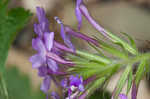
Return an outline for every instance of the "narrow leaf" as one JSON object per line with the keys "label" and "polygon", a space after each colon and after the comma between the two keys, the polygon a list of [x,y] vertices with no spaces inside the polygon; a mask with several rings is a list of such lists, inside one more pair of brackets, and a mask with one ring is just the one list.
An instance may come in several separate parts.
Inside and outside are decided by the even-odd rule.
{"label": "narrow leaf", "polygon": [[107,58],[96,55],[88,53],[81,51],[77,50],[76,53],[81,56],[88,59],[97,61],[102,62],[107,64],[111,63],[111,60]]}
{"label": "narrow leaf", "polygon": [[120,78],[117,84],[116,89],[115,95],[115,99],[117,99],[118,96],[120,92],[121,92],[124,85],[127,79],[129,74],[132,69],[132,66],[130,65],[128,65],[123,73]]}
{"label": "narrow leaf", "polygon": [[91,95],[94,91],[95,92],[96,89],[100,88],[102,84],[103,84],[106,79],[107,78],[103,77],[101,78],[100,78],[92,83],[91,87],[88,89],[88,90]]}
{"label": "narrow leaf", "polygon": [[96,38],[100,44],[100,47],[105,51],[111,53],[111,54],[120,58],[121,58],[125,59],[129,57],[128,56],[122,52],[111,45],[108,44],[97,38]]}
{"label": "narrow leaf", "polygon": [[144,74],[146,62],[146,59],[143,59],[139,65],[139,66],[137,70],[135,78],[135,83],[137,87],[141,79]]}
{"label": "narrow leaf", "polygon": [[111,38],[114,43],[118,43],[122,44],[122,47],[123,45],[125,49],[129,52],[135,55],[139,53],[131,46],[126,42],[118,37],[112,33],[108,31],[107,32],[108,34]]}
{"label": "narrow leaf", "polygon": [[128,94],[131,88],[132,84],[133,77],[132,76],[132,69],[129,73],[127,86],[127,90],[126,94]]}
{"label": "narrow leaf", "polygon": [[138,49],[136,48],[136,44],[135,41],[132,39],[133,38],[126,33],[122,32],[121,33],[126,36],[129,40],[131,45],[134,49]]}

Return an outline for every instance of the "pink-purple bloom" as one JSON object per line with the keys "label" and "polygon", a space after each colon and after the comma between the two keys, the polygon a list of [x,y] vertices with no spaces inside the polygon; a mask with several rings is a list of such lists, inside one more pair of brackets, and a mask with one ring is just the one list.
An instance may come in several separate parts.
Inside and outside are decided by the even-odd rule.
{"label": "pink-purple bloom", "polygon": [[84,90],[83,82],[83,78],[78,76],[78,75],[75,76],[71,75],[69,79],[70,80],[70,84],[69,82],[71,90],[73,91],[72,87],[74,87],[78,88],[78,90],[83,92]]}
{"label": "pink-purple bloom", "polygon": [[52,69],[52,71],[56,72],[58,68],[57,64],[54,60],[47,58],[47,52],[51,51],[52,47],[53,47],[54,33],[55,32],[49,32],[51,33],[46,32],[44,35],[44,41],[43,41],[39,38],[38,37],[32,40],[32,45],[33,47],[38,53],[31,57],[30,60],[32,63],[33,68],[39,68],[41,65],[46,64],[47,64],[50,69]]}
{"label": "pink-purple bloom", "polygon": [[89,23],[97,30],[100,32],[106,37],[110,39],[112,39],[107,35],[107,31],[101,26],[93,19],[85,5],[83,4],[83,0],[77,0],[76,7],[76,14],[78,22],[78,26],[80,30],[80,28],[82,23],[82,15],[86,18]]}
{"label": "pink-purple bloom", "polygon": [[[51,31],[50,32],[49,26],[50,24],[46,16],[45,12],[43,8],[37,7],[37,11],[38,23],[34,24],[34,31],[37,36],[35,36],[37,37],[32,39],[32,45],[33,49],[37,52],[35,55],[31,56],[30,61],[32,64],[33,68],[38,70],[38,75],[43,78],[43,81],[40,88],[43,92],[47,94],[47,99],[48,99],[50,94],[53,99],[60,99],[60,98],[56,92],[52,92],[51,94],[48,93],[51,83],[52,79],[55,83],[55,84],[64,89],[67,90],[68,94],[67,98],[64,99],[85,99],[89,92],[88,87],[86,90],[84,86],[89,84],[89,83],[94,81],[96,79],[96,75],[92,75],[92,76],[83,81],[83,78],[77,74],[75,75],[77,76],[71,75],[76,72],[71,73],[69,70],[69,74],[67,71],[69,67],[74,66],[75,66],[75,62],[69,61],[71,60],[66,60],[67,58],[63,56],[63,55],[67,54],[63,52],[67,52],[70,54],[76,55],[78,56],[82,55],[75,48],[70,39],[70,36],[76,37],[86,41],[93,44],[97,47],[101,47],[98,41],[84,34],[79,32],[80,29],[82,25],[82,16],[84,16],[92,26],[100,32],[106,37],[109,38],[108,32],[103,28],[93,19],[85,5],[84,6],[83,0],[76,0],[76,5],[75,12],[78,22],[78,32],[77,32],[70,27],[64,24],[63,23],[58,17],[55,17],[55,19],[60,26],[60,34],[64,42],[64,44],[58,43],[58,42],[54,40],[55,33]],[[133,84],[132,89],[132,99],[136,99],[137,90],[135,84]],[[124,94],[119,94],[119,96],[117,95],[120,99],[128,99],[126,95]],[[57,79],[56,81],[56,76],[59,76],[57,75],[61,75],[61,82]],[[87,54],[86,56],[91,56]]]}
{"label": "pink-purple bloom", "polygon": [[47,77],[46,75],[41,85],[41,90],[46,93],[47,93],[50,88],[51,78],[51,77],[47,75]]}
{"label": "pink-purple bloom", "polygon": [[124,94],[119,94],[120,99],[128,99],[126,95]]}
{"label": "pink-purple bloom", "polygon": [[36,8],[37,12],[37,15],[39,23],[40,24],[35,23],[37,24],[34,24],[34,31],[41,39],[43,35],[43,33],[48,32],[50,32],[49,27],[49,22],[47,18],[46,17],[44,9],[43,9],[39,7]]}
{"label": "pink-purple bloom", "polygon": [[70,37],[70,35],[67,35],[65,29],[64,30],[64,25],[60,19],[56,16],[55,19],[57,22],[57,23],[61,25],[61,29],[60,33],[62,38],[64,41],[64,42],[67,46],[75,51],[75,48],[71,42]]}
{"label": "pink-purple bloom", "polygon": [[78,91],[83,92],[84,90],[83,79],[80,75],[80,78],[77,74],[76,76],[71,75],[68,80],[67,78],[66,78],[61,81],[61,86],[67,89],[68,89],[68,97],[72,97],[70,96],[74,93],[73,92],[77,93],[76,92],[78,93]]}
{"label": "pink-purple bloom", "polygon": [[37,37],[35,38],[33,38],[32,42],[32,46],[37,52],[37,54],[33,55],[30,59],[31,64],[32,62],[32,67],[35,68],[37,68],[39,72],[39,76],[42,77],[43,77],[43,81],[41,85],[41,90],[46,93],[47,93],[50,88],[51,76],[50,76],[48,71],[57,72],[58,70],[58,65],[55,60],[52,59],[47,57],[47,53],[52,52],[52,48],[54,47],[54,32],[50,32],[49,28],[49,24],[48,20],[45,15],[44,9],[43,9],[39,7],[37,7],[37,14],[39,22],[39,24],[34,24],[34,30],[37,35]]}
{"label": "pink-purple bloom", "polygon": [[[73,65],[73,63],[69,61],[64,60],[61,56],[60,58],[61,52],[62,51],[67,51],[73,53],[74,53],[73,48],[71,44],[72,44],[68,37],[66,35],[64,29],[63,24],[61,24],[61,34],[64,41],[70,48],[68,48],[65,46],[55,41],[54,40],[54,32],[51,32],[49,29],[49,24],[48,20],[45,15],[44,9],[37,7],[37,14],[39,22],[38,24],[34,24],[34,30],[37,35],[37,37],[32,39],[32,45],[33,49],[37,51],[37,53],[30,58],[30,62],[32,63],[32,67],[38,69],[38,75],[41,77],[43,77],[43,81],[41,85],[41,89],[44,93],[48,94],[48,90],[50,89],[51,80],[53,80],[53,76],[56,75],[63,75],[66,73],[64,72],[59,71],[58,65],[59,63],[64,64]],[[53,95],[54,99],[58,99],[54,94]]]}
{"label": "pink-purple bloom", "polygon": [[59,95],[55,92],[52,92],[51,94],[51,98],[54,99],[60,99]]}
{"label": "pink-purple bloom", "polygon": [[77,0],[76,5],[75,13],[78,21],[78,29],[79,31],[82,25],[82,15],[80,9],[80,5],[81,5],[83,1],[81,0]]}
{"label": "pink-purple bloom", "polygon": [[136,99],[137,97],[137,88],[135,82],[133,82],[132,87],[131,95],[132,99]]}

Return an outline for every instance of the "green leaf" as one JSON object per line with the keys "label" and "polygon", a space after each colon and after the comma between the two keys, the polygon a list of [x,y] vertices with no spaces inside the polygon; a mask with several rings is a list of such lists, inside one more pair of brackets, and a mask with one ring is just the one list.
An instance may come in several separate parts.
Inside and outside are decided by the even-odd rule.
{"label": "green leaf", "polygon": [[132,69],[129,73],[128,79],[127,88],[126,94],[128,94],[131,88],[132,84],[133,77],[132,76]]}
{"label": "green leaf", "polygon": [[100,77],[106,76],[110,76],[115,73],[117,72],[121,65],[122,64],[111,63],[113,64],[110,64],[101,69],[97,70],[96,75],[98,75]]}
{"label": "green leaf", "polygon": [[115,43],[119,43],[129,52],[135,55],[139,53],[135,50],[137,49],[135,49],[126,42],[118,37],[112,33],[108,31],[107,32],[107,33],[110,37],[113,42]]}
{"label": "green leaf", "polygon": [[103,54],[103,53],[98,47],[91,43],[88,43],[90,46],[98,52],[98,54],[104,57],[106,56]]}
{"label": "green leaf", "polygon": [[145,64],[146,66],[147,60],[145,59],[143,59],[140,63],[136,72],[135,81],[136,86],[138,86],[141,79],[144,74],[145,68]]}
{"label": "green leaf", "polygon": [[129,74],[132,69],[132,66],[130,65],[128,65],[123,73],[120,78],[118,82],[115,90],[116,90],[115,95],[115,99],[117,99],[117,98],[123,87],[127,79]]}
{"label": "green leaf", "polygon": [[90,60],[101,62],[108,64],[111,63],[111,60],[105,57],[103,57],[96,55],[85,52],[77,50],[76,53],[81,56]]}
{"label": "green leaf", "polygon": [[119,50],[112,46],[108,44],[97,38],[96,38],[100,44],[100,47],[105,51],[111,53],[111,54],[120,58],[127,59],[128,57],[128,56]]}
{"label": "green leaf", "polygon": [[111,93],[108,92],[104,90],[98,90],[94,91],[94,93],[87,99],[111,99]]}
{"label": "green leaf", "polygon": [[134,40],[132,39],[133,38],[126,33],[122,32],[121,33],[126,36],[129,40],[132,47],[137,50],[136,44]]}
{"label": "green leaf", "polygon": [[4,99],[9,99],[8,96],[9,98],[8,93],[8,92],[5,80],[3,76],[1,74],[0,79],[0,97]]}
{"label": "green leaf", "polygon": [[107,78],[103,77],[96,80],[97,81],[92,82],[91,87],[90,85],[89,89],[86,90],[88,90],[90,94],[89,95],[96,91],[96,89],[100,88],[102,84],[103,84],[106,79]]}
{"label": "green leaf", "polygon": [[[31,16],[31,13],[28,11],[26,11],[22,8],[16,8],[9,10],[11,11],[6,11],[6,9],[2,9],[0,6],[0,20],[1,18],[0,23],[0,42],[1,40],[0,49],[0,72],[3,72],[4,70],[5,62],[8,55],[8,51],[12,42],[16,36],[18,31],[23,28],[29,19],[29,16]],[[1,12],[5,12],[6,13],[1,13]]]}

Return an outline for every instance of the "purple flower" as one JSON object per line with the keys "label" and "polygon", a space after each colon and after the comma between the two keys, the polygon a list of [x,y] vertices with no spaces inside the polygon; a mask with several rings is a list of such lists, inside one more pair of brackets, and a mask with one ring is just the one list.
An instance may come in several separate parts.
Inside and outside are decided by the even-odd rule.
{"label": "purple flower", "polygon": [[[67,51],[73,53],[73,51],[69,48],[65,47],[64,45],[60,44],[55,41],[54,40],[54,32],[50,32],[49,28],[49,24],[48,20],[45,15],[44,9],[37,7],[37,14],[39,23],[38,24],[34,24],[34,30],[37,35],[37,37],[33,39],[32,40],[32,45],[33,49],[37,51],[37,53],[30,58],[30,62],[32,63],[32,67],[38,69],[38,75],[41,77],[43,77],[43,81],[41,85],[41,89],[43,92],[47,94],[47,99],[48,99],[48,91],[50,88],[50,84],[52,79],[54,75],[63,75],[66,73],[64,72],[58,71],[58,63],[64,64],[68,64],[73,65],[72,62],[68,61],[67,61],[63,59],[58,55],[62,54],[59,52],[63,49],[65,51]],[[70,39],[66,37],[64,37],[64,40],[69,40]],[[59,99],[58,98],[54,96],[54,94],[53,93],[53,98],[55,99]],[[61,34],[63,35],[63,30],[60,31],[62,32]],[[62,25],[62,30],[63,28],[63,23]],[[70,41],[67,41],[67,42],[68,43]],[[65,36],[65,33],[64,34]]]}
{"label": "purple flower", "polygon": [[43,64],[45,63],[46,59],[45,54],[46,56],[46,52],[45,47],[41,39],[37,38],[36,38],[32,40],[32,46],[38,53],[34,55],[30,58],[30,62],[32,63],[32,67],[34,68],[38,68],[39,67]]}
{"label": "purple flower", "polygon": [[87,35],[84,34],[79,32],[75,32],[73,29],[68,26],[65,26],[65,29],[66,33],[67,33],[73,36],[84,40],[94,44],[94,45],[99,46],[99,45],[98,41],[92,38],[87,36]]}
{"label": "purple flower", "polygon": [[69,79],[70,81],[70,87],[73,92],[74,88],[78,88],[80,91],[84,91],[83,80],[83,78],[81,76],[80,79],[78,75],[75,76],[71,75]]}
{"label": "purple flower", "polygon": [[[68,95],[69,99],[71,97],[77,96],[77,92],[78,94],[80,90],[82,93],[84,91],[83,78],[78,76],[78,75],[75,76],[71,75],[68,80],[67,78],[66,78],[61,81],[61,86],[67,89],[68,89]],[[74,92],[76,93],[73,93]]]}
{"label": "purple flower", "polygon": [[58,68],[57,63],[53,60],[49,58],[47,58],[47,53],[50,52],[53,46],[54,34],[54,32],[49,33],[47,32],[45,33],[44,34],[44,42],[39,38],[38,37],[32,40],[32,45],[33,47],[38,53],[31,57],[30,60],[32,63],[33,68],[38,68],[44,64],[47,64],[50,69],[55,72],[59,69]]}
{"label": "purple flower", "polygon": [[38,75],[41,77],[46,77],[48,74],[48,70],[47,66],[40,66],[38,69]]}
{"label": "purple flower", "polygon": [[75,51],[75,49],[72,43],[71,44],[70,36],[66,34],[65,30],[64,29],[64,25],[60,19],[56,16],[55,19],[57,22],[57,23],[61,25],[61,29],[60,33],[62,38],[64,41],[64,42],[67,46]]}
{"label": "purple flower", "polygon": [[136,99],[137,97],[137,90],[135,82],[133,81],[131,94],[132,98],[132,99]]}
{"label": "purple flower", "polygon": [[77,0],[76,5],[75,13],[78,21],[78,29],[79,31],[82,25],[82,15],[80,9],[80,5],[82,4],[83,0]]}
{"label": "purple flower", "polygon": [[52,92],[51,94],[51,98],[54,99],[60,99],[59,95],[55,92]]}
{"label": "purple flower", "polygon": [[43,81],[41,85],[41,90],[46,93],[47,93],[50,88],[51,78],[50,76],[46,76]]}
{"label": "purple flower", "polygon": [[67,88],[68,84],[68,81],[66,77],[65,80],[64,78],[61,82],[61,85],[62,87]]}
{"label": "purple flower", "polygon": [[124,94],[119,94],[120,99],[128,99],[126,95]]}
{"label": "purple flower", "polygon": [[93,19],[85,5],[83,4],[83,0],[77,0],[76,5],[76,14],[78,21],[78,25],[79,23],[78,28],[82,27],[81,26],[82,22],[82,15],[86,18],[91,25],[100,32],[106,37],[110,39],[111,39],[108,35],[106,30]]}
{"label": "purple flower", "polygon": [[49,22],[45,15],[45,12],[43,8],[38,7],[36,8],[37,12],[37,15],[39,23],[40,24],[34,24],[34,30],[37,35],[41,38],[42,38],[44,33],[46,32],[50,32],[49,27]]}

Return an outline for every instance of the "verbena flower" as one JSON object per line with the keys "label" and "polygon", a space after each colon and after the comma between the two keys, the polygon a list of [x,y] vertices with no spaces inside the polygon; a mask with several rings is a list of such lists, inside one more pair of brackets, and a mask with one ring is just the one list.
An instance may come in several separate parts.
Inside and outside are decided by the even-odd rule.
{"label": "verbena flower", "polygon": [[86,18],[91,25],[100,32],[106,37],[110,39],[111,39],[108,35],[106,30],[101,26],[93,19],[85,5],[83,4],[83,0],[77,0],[76,5],[76,9],[75,10],[78,22],[78,26],[80,30],[80,28],[82,23],[82,15]]}
{"label": "verbena flower", "polygon": [[[68,93],[68,96],[63,98],[68,99],[85,99],[88,94],[92,91],[95,90],[95,87],[98,87],[98,83],[102,84],[105,83],[106,79],[107,79],[106,75],[110,75],[109,78],[114,73],[110,70],[117,71],[113,69],[116,66],[114,62],[106,57],[102,54],[103,57],[97,55],[93,55],[89,53],[83,52],[76,49],[75,48],[70,39],[70,36],[79,38],[80,39],[85,40],[85,41],[93,44],[95,49],[99,52],[101,53],[102,52],[98,49],[103,47],[104,48],[113,53],[118,53],[118,50],[102,42],[101,46],[100,44],[101,40],[92,38],[80,32],[77,32],[71,28],[71,27],[64,24],[63,23],[58,17],[55,17],[55,19],[60,26],[60,34],[65,44],[62,44],[54,40],[54,37],[55,33],[49,30],[49,22],[45,14],[44,9],[37,7],[37,15],[39,23],[34,24],[34,30],[37,35],[37,37],[32,40],[32,48],[38,52],[30,58],[31,64],[32,62],[32,67],[37,69],[38,71],[38,76],[43,77],[43,81],[41,85],[41,90],[45,93],[47,94],[47,99],[49,98],[49,94],[48,92],[50,88],[51,83],[52,79],[58,87],[62,86],[61,88],[65,89]],[[118,42],[124,45],[128,45],[115,36],[111,34],[110,34],[103,28],[92,18],[82,0],[77,0],[75,12],[77,17],[78,23],[78,29],[79,31],[82,25],[82,16],[83,16],[88,20],[90,24],[100,32],[106,37],[110,39],[114,39]],[[69,60],[64,56],[66,53],[73,54],[73,56],[77,57],[84,58],[83,60],[86,64],[80,64],[82,63],[82,59],[81,60],[73,61]],[[80,73],[81,75],[83,70],[87,70],[90,73],[84,82],[82,77],[75,73]],[[132,99],[136,99],[136,86],[132,86]],[[127,99],[127,95],[117,93],[116,97],[118,97],[118,94],[119,94],[120,99]],[[54,99],[58,99],[61,97],[58,97],[57,93],[53,92],[52,91],[51,96]],[[60,80],[56,80],[56,76],[60,75],[62,80],[60,83]],[[103,65],[105,65],[100,68],[97,66],[98,64]],[[101,73],[102,71],[102,76],[100,76],[96,74],[100,72]],[[78,66],[79,64],[82,65],[89,65],[84,67],[85,66]],[[131,48],[130,45],[127,49],[129,50]],[[120,53],[116,55],[123,56]],[[84,87],[89,84],[88,88]],[[107,66],[111,64],[115,66]],[[106,73],[105,75],[105,70],[110,72],[106,72],[107,74]],[[92,65],[93,67],[88,67],[88,66]],[[95,68],[93,65],[97,65]],[[102,68],[104,69],[102,70],[98,71]],[[87,69],[91,69],[91,71],[89,70]],[[93,69],[97,69],[96,71]],[[80,70],[81,67],[81,72]],[[77,76],[72,76],[75,75]]]}
{"label": "verbena flower", "polygon": [[34,30],[37,35],[41,38],[42,38],[43,34],[43,33],[48,32],[50,32],[49,27],[49,22],[47,18],[46,17],[44,9],[43,9],[39,7],[36,8],[37,11],[37,15],[39,23],[40,24],[34,24]]}
{"label": "verbena flower", "polygon": [[80,93],[77,91],[83,92],[84,90],[83,79],[80,75],[80,78],[77,74],[76,76],[71,75],[68,80],[67,78],[66,78],[61,81],[61,86],[67,89],[68,91],[68,97],[77,97],[77,93]]}
{"label": "verbena flower", "polygon": [[124,94],[119,94],[120,99],[128,99],[126,95]]}
{"label": "verbena flower", "polygon": [[51,98],[54,99],[60,99],[59,95],[55,92],[52,92],[51,94]]}
{"label": "verbena flower", "polygon": [[53,32],[49,33],[48,32],[44,33],[44,39],[45,43],[39,38],[38,37],[32,40],[32,45],[33,47],[38,53],[31,57],[30,60],[32,63],[33,68],[39,68],[41,65],[46,64],[55,72],[59,69],[58,68],[57,63],[53,60],[49,58],[47,58],[47,52],[50,52],[53,46],[54,34]]}
{"label": "verbena flower", "polygon": [[75,76],[71,75],[69,79],[70,81],[69,85],[72,92],[74,89],[74,88],[78,88],[79,91],[84,91],[83,80],[83,78],[78,76],[78,75]]}
{"label": "verbena flower", "polygon": [[60,33],[62,38],[63,38],[64,42],[67,46],[75,51],[75,47],[73,45],[70,40],[70,36],[66,34],[66,32],[64,28],[64,25],[60,19],[56,16],[55,19],[57,22],[57,23],[61,25],[61,29]]}
{"label": "verbena flower", "polygon": [[48,74],[47,76],[45,76],[43,81],[41,85],[41,90],[47,94],[49,93],[47,93],[50,88],[51,78]]}
{"label": "verbena flower", "polygon": [[55,17],[55,19],[57,22],[57,23],[61,25],[61,29],[60,34],[61,32],[61,36],[63,39],[65,44],[69,46],[67,47],[69,47],[75,51],[75,49],[73,45],[70,40],[70,36],[73,36],[84,40],[94,44],[97,46],[99,46],[99,45],[98,41],[92,38],[87,36],[88,35],[82,34],[84,33],[77,32],[70,27],[63,24],[61,20],[57,17]]}
{"label": "verbena flower", "polygon": [[135,82],[133,81],[131,94],[132,99],[136,99],[137,97],[137,90]]}
{"label": "verbena flower", "polygon": [[78,29],[79,31],[82,25],[82,15],[80,10],[80,6],[82,2],[82,0],[77,0],[76,5],[75,13],[79,24],[78,25]]}

